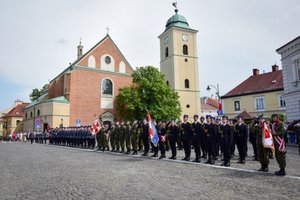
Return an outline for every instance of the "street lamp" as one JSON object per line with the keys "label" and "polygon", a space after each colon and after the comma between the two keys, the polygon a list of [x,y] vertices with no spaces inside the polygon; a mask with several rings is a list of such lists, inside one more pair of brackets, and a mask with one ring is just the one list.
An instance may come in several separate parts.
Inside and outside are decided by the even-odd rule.
{"label": "street lamp", "polygon": [[217,86],[212,85],[208,85],[206,89],[208,92],[211,90],[211,87],[215,89],[216,90],[216,94],[219,100],[220,99],[221,99],[219,90],[219,86],[217,83]]}

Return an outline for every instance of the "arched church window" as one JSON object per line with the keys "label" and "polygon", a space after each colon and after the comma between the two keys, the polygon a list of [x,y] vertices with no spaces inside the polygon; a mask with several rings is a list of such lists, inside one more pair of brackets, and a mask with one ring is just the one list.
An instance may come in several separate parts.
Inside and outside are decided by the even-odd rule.
{"label": "arched church window", "polygon": [[28,116],[27,113],[25,113],[25,117],[27,120]]}
{"label": "arched church window", "polygon": [[184,55],[188,55],[188,46],[187,45],[183,45],[183,53]]}
{"label": "arched church window", "polygon": [[30,113],[30,117],[32,118],[32,114],[33,115],[31,111]]}
{"label": "arched church window", "polygon": [[40,116],[40,110],[37,111],[37,116]]}
{"label": "arched church window", "polygon": [[103,80],[102,83],[102,94],[105,95],[113,95],[113,84],[111,80],[107,78]]}
{"label": "arched church window", "polygon": [[169,56],[168,47],[166,47],[165,50],[165,57],[168,57]]}
{"label": "arched church window", "polygon": [[166,81],[166,84],[169,85],[169,81]]}
{"label": "arched church window", "polygon": [[185,88],[190,88],[189,80],[187,79],[186,78],[184,84],[185,82]]}

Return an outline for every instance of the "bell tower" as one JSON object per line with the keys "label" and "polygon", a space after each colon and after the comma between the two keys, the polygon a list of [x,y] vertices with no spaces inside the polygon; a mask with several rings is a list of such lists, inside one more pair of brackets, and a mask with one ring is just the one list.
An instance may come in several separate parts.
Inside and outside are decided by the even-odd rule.
{"label": "bell tower", "polygon": [[182,112],[182,116],[187,113],[191,118],[195,114],[200,114],[201,110],[198,71],[197,42],[196,35],[198,31],[190,28],[186,18],[178,13],[177,5],[172,4],[176,7],[174,16],[169,18],[165,26],[164,32],[158,37],[160,40],[160,71],[165,75],[166,83],[170,85],[171,88],[179,94]]}

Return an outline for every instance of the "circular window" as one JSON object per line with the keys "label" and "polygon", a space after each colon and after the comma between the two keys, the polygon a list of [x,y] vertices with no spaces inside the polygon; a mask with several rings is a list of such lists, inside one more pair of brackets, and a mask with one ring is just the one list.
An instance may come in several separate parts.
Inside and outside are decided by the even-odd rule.
{"label": "circular window", "polygon": [[110,64],[111,62],[111,58],[108,56],[105,57],[105,62],[106,64]]}
{"label": "circular window", "polygon": [[186,108],[190,108],[190,105],[188,104],[187,103]]}

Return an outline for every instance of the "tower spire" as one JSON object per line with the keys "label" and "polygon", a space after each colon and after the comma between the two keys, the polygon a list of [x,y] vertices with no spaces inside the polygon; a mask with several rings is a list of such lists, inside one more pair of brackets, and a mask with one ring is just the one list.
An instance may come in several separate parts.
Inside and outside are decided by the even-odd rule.
{"label": "tower spire", "polygon": [[77,58],[79,59],[83,54],[83,47],[81,43],[82,38],[80,38],[80,41],[78,46],[77,47]]}

